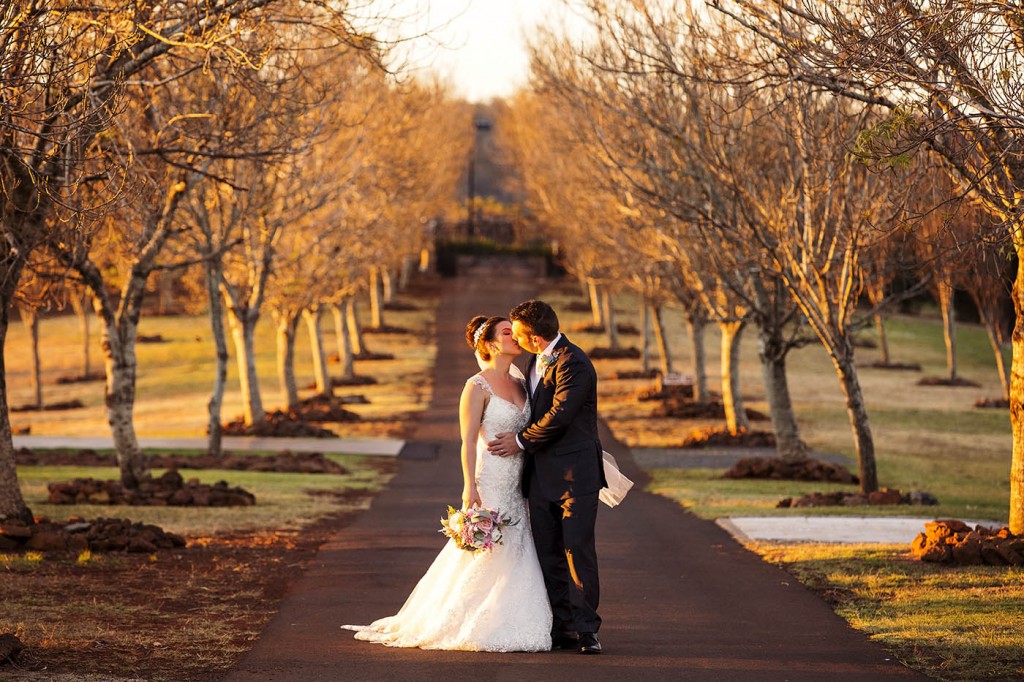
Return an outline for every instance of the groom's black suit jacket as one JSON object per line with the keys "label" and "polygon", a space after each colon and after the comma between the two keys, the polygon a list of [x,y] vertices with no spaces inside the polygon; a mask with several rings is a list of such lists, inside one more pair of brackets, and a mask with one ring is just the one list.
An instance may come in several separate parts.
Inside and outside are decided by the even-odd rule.
{"label": "groom's black suit jacket", "polygon": [[[532,423],[517,435],[526,453],[523,477],[523,493],[526,497],[537,496],[550,501],[557,501],[598,492],[606,483],[603,470],[602,452],[597,423],[597,377],[595,369],[586,354],[563,335],[551,353],[557,356],[553,364],[547,368],[531,397]],[[540,356],[533,355],[527,366],[527,377],[532,374]]]}

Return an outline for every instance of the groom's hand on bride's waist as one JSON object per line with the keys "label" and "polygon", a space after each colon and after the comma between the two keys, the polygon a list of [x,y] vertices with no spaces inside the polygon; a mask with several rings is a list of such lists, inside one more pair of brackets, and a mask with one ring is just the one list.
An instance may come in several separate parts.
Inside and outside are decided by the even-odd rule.
{"label": "groom's hand on bride's waist", "polygon": [[496,435],[494,440],[487,442],[488,449],[491,454],[503,457],[512,455],[522,450],[519,446],[514,433],[500,433]]}

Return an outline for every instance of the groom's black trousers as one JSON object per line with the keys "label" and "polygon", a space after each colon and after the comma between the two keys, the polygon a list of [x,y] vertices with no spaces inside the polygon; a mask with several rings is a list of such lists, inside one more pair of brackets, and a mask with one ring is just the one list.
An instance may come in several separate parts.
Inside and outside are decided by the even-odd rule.
{"label": "groom's black trousers", "polygon": [[595,527],[599,496],[596,492],[561,502],[551,502],[534,495],[529,498],[531,527],[553,614],[553,632],[597,633],[601,620],[597,612],[600,591],[595,541]]}

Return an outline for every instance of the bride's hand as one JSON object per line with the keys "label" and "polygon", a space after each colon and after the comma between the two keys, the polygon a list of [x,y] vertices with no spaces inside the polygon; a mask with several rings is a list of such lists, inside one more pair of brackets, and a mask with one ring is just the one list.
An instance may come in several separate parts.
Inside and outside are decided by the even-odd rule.
{"label": "bride's hand", "polygon": [[482,507],[482,502],[479,493],[475,485],[471,485],[464,488],[462,499],[463,509],[468,509],[472,507]]}

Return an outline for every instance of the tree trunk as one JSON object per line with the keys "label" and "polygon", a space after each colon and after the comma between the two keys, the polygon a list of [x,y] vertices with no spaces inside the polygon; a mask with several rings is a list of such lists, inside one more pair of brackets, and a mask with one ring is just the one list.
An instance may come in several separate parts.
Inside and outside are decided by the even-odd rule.
{"label": "tree trunk", "polygon": [[214,381],[208,405],[208,454],[217,457],[223,456],[223,431],[222,420],[223,402],[227,378],[227,368],[229,357],[225,327],[223,306],[219,291],[222,279],[222,264],[218,257],[207,261],[205,272],[211,330],[215,351]]}
{"label": "tree trunk", "polygon": [[[1015,534],[1024,534],[1024,266],[1018,266],[1012,292],[1015,314],[1015,322],[1012,334],[1012,351],[1010,397],[1010,418],[1013,437],[1013,447],[1010,476],[1009,528]],[[1015,233],[1014,243],[1016,254],[1020,263],[1024,263],[1024,239],[1017,230]]]}
{"label": "tree trunk", "polygon": [[879,360],[883,365],[887,365],[891,364],[891,357],[885,325],[885,316],[880,308],[885,296],[884,287],[867,285],[866,287],[868,298],[875,310],[873,314],[873,319],[878,338]]}
{"label": "tree trunk", "polygon": [[411,279],[413,271],[415,267],[415,263],[412,257],[407,256],[402,259],[402,265],[400,271],[398,287],[399,291],[405,291],[407,288]]}
{"label": "tree trunk", "polygon": [[879,360],[883,365],[887,365],[891,364],[891,358],[885,325],[885,320],[884,316],[881,312],[877,312],[873,315],[878,338],[879,352]]}
{"label": "tree trunk", "polygon": [[728,431],[731,435],[735,435],[751,428],[745,409],[741,392],[740,371],[740,340],[746,323],[742,321],[718,322],[721,333],[721,358],[722,392],[723,404]]}
{"label": "tree trunk", "polygon": [[318,396],[331,397],[333,392],[327,365],[327,357],[324,347],[321,329],[322,310],[321,306],[317,305],[303,310],[303,316],[306,322],[310,342],[316,389]]}
{"label": "tree trunk", "polygon": [[275,315],[277,323],[277,364],[280,389],[286,400],[287,406],[291,408],[296,407],[300,402],[295,373],[294,353],[296,332],[299,316],[288,311],[281,311]]}
{"label": "tree trunk", "polygon": [[985,329],[995,356],[996,366],[1001,385],[1003,399],[1008,401],[1010,394],[1010,378],[1009,369],[1006,365],[1002,350],[1005,340],[1004,334],[1001,324],[1000,316],[996,311],[988,309],[981,297],[973,296],[979,315],[980,320]]}
{"label": "tree trunk", "polygon": [[381,268],[378,266],[371,266],[370,271],[370,285],[371,325],[374,328],[379,329],[384,326],[382,292],[382,283]]}
{"label": "tree trunk", "polygon": [[663,322],[662,309],[661,305],[650,305],[650,317],[653,324],[653,328],[660,358],[662,376],[673,372],[673,366],[672,359],[668,344]]}
{"label": "tree trunk", "polygon": [[686,317],[686,324],[690,331],[690,342],[693,346],[693,401],[704,406],[711,401],[711,389],[708,384],[708,351],[705,344],[708,328],[708,317],[703,311],[691,312]]}
{"label": "tree trunk", "polygon": [[829,349],[845,397],[859,464],[860,493],[867,494],[878,490],[878,483],[874,444],[863,396],[853,356],[853,347],[846,338],[840,341],[843,347],[833,350]]}
{"label": "tree trunk", "polygon": [[9,304],[20,277],[21,265],[0,266],[0,272],[9,279],[5,282],[0,276],[0,283],[3,289],[0,301],[0,519],[17,519],[30,523],[34,520],[32,513],[25,503],[17,476],[12,430],[9,415],[8,392],[3,350],[6,344],[6,339],[9,323]]}
{"label": "tree trunk", "polygon": [[359,357],[370,353],[365,343],[357,309],[357,302],[355,296],[350,296],[346,298],[346,315],[348,322],[348,326],[350,333],[350,339],[354,356]]}
{"label": "tree trunk", "polygon": [[954,303],[954,290],[952,286],[941,282],[938,287],[939,302],[943,320],[943,327],[947,358],[947,365],[950,381],[955,381],[957,377],[956,342],[956,325]]}
{"label": "tree trunk", "polygon": [[758,326],[758,349],[774,435],[776,440],[776,449],[778,457],[786,461],[794,462],[807,459],[807,446],[801,440],[788,386],[786,367],[786,353],[780,329],[773,325]]}
{"label": "tree trunk", "polygon": [[331,308],[335,324],[335,333],[339,363],[342,369],[342,378],[349,380],[355,378],[354,365],[354,358],[348,321],[344,309],[347,304],[343,302],[339,305],[332,305]]}
{"label": "tree trunk", "polygon": [[105,398],[109,423],[120,468],[122,485],[130,489],[136,489],[150,477],[149,469],[139,445],[133,424],[137,368],[136,344],[137,336],[137,317],[130,315],[115,317],[104,314],[101,344],[105,354],[106,383]]}
{"label": "tree trunk", "polygon": [[39,353],[39,317],[34,307],[27,305],[18,305],[21,320],[29,335],[31,350],[31,366],[30,377],[35,406],[41,409],[43,406],[41,372],[41,361]]}
{"label": "tree trunk", "polygon": [[251,308],[237,309],[228,303],[229,320],[236,352],[243,403],[243,417],[245,425],[252,425],[265,419],[265,413],[259,388],[255,357],[255,329],[259,316],[259,312]]}
{"label": "tree trunk", "polygon": [[694,400],[699,405],[707,405],[710,400],[710,392],[707,371],[707,359],[705,343],[705,335],[707,324],[707,319],[703,311],[692,311],[686,316],[693,349],[692,371],[694,382]]}
{"label": "tree trunk", "polygon": [[646,375],[650,370],[651,325],[649,312],[651,307],[644,299],[641,305],[641,323],[642,345],[641,355],[642,365],[642,372]]}
{"label": "tree trunk", "polygon": [[88,302],[89,298],[87,292],[80,292],[73,290],[70,295],[70,301],[73,309],[79,320],[82,342],[82,378],[89,378],[91,371],[91,362],[90,347],[91,343],[89,319],[88,316],[89,311]]}
{"label": "tree trunk", "polygon": [[614,313],[614,308],[611,294],[606,291],[602,292],[602,307],[609,339],[609,348],[613,350],[618,350],[620,346],[619,341],[617,326]]}
{"label": "tree trunk", "polygon": [[380,271],[381,273],[382,301],[384,305],[390,304],[394,302],[394,289],[392,273],[390,267],[381,267]]}
{"label": "tree trunk", "polygon": [[604,327],[605,322],[603,314],[601,295],[595,280],[588,278],[587,285],[592,313],[593,323],[595,326]]}

